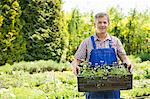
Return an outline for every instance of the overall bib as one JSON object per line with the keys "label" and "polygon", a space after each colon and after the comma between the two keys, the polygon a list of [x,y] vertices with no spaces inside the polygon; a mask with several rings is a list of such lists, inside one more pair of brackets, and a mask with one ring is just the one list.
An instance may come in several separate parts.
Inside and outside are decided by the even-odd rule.
{"label": "overall bib", "polygon": [[[115,62],[117,62],[117,58],[116,55],[115,50],[116,49],[112,48],[112,36],[110,41],[109,39],[109,48],[100,48],[96,49],[96,45],[94,41],[94,37],[92,36],[91,35],[91,39],[93,46],[94,49],[92,49],[90,57],[89,62],[91,62],[94,67],[95,64],[102,65],[104,64],[111,65]],[[91,92],[87,92],[86,95],[86,99],[120,99],[120,91],[118,90],[113,90],[111,91],[107,91]]]}

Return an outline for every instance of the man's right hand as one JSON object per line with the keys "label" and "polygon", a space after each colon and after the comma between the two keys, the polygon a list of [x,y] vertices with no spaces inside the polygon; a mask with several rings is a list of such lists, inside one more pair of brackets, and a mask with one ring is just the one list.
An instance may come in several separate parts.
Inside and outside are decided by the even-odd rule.
{"label": "man's right hand", "polygon": [[72,70],[75,75],[77,75],[79,73],[80,69],[80,67],[78,65],[82,62],[80,60],[76,59],[75,58],[72,62],[72,66],[73,66]]}
{"label": "man's right hand", "polygon": [[80,67],[78,66],[73,66],[73,69],[72,70],[75,75],[77,75],[79,73],[80,69]]}

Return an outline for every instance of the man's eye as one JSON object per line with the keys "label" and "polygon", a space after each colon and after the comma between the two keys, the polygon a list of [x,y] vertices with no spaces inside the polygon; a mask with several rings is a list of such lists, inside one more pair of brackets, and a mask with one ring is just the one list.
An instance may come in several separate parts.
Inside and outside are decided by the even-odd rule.
{"label": "man's eye", "polygon": [[107,22],[104,22],[105,25]]}

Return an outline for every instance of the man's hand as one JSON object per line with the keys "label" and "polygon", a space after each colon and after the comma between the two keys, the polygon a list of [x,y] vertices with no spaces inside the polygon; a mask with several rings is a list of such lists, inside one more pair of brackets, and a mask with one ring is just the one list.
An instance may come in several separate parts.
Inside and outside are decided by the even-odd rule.
{"label": "man's hand", "polygon": [[128,69],[132,74],[133,70],[133,65],[132,64],[128,64],[127,67]]}
{"label": "man's hand", "polygon": [[126,64],[126,66],[131,73],[132,73],[133,69],[133,65],[131,63],[127,55],[121,55],[123,56],[119,56],[122,62]]}
{"label": "man's hand", "polygon": [[77,75],[79,73],[80,69],[80,67],[78,66],[73,66],[73,69],[72,70],[75,75]]}
{"label": "man's hand", "polygon": [[79,73],[80,69],[80,67],[78,65],[82,62],[80,60],[76,59],[75,58],[72,62],[72,66],[73,66],[72,70],[75,75],[77,75]]}

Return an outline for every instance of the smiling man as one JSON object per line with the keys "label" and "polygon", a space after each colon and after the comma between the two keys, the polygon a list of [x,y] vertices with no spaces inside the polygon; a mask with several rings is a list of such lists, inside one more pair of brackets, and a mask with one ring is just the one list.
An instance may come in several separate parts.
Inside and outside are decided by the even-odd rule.
{"label": "smiling man", "polygon": [[[101,65],[104,64],[111,65],[114,63],[118,63],[118,58],[116,57],[119,57],[122,62],[127,64],[130,71],[131,69],[132,71],[132,67],[133,67],[130,62],[122,45],[122,44],[118,38],[113,36],[109,35],[109,33],[107,33],[107,29],[109,25],[109,16],[105,13],[99,13],[95,15],[94,22],[95,31],[94,35],[91,36],[82,41],[76,53],[75,52],[75,57],[72,63],[73,67],[73,72],[76,76],[79,73],[80,69],[80,67],[78,66],[81,62],[85,60],[91,62],[93,66],[94,65],[97,64]],[[120,99],[120,91],[118,90],[111,90],[113,91],[109,91],[91,92],[87,92],[86,95],[86,99]]]}

